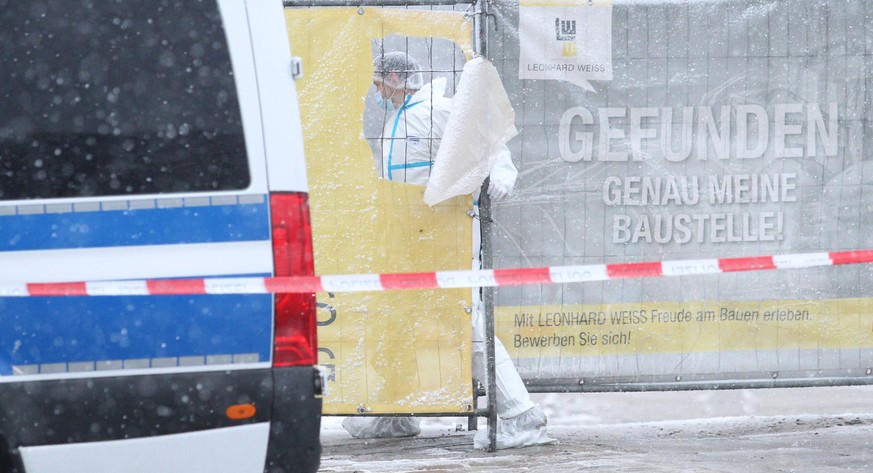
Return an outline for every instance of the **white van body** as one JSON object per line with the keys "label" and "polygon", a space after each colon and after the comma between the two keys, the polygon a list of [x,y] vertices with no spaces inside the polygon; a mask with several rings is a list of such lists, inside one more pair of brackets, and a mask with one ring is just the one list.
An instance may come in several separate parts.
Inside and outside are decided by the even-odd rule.
{"label": "white van body", "polygon": [[[7,104],[0,108],[0,282],[13,283],[299,275],[313,274],[304,154],[290,51],[281,0],[150,0],[17,2],[0,0],[0,100]],[[321,380],[316,369],[315,306],[314,295],[194,295],[168,296],[54,297],[0,298],[0,472],[250,472],[317,471],[320,453]]]}

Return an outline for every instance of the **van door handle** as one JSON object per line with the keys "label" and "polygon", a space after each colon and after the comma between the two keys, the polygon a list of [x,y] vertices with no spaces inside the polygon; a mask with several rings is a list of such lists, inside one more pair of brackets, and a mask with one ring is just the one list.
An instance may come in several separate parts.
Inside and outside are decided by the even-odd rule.
{"label": "van door handle", "polygon": [[291,57],[291,73],[292,77],[295,81],[300,80],[303,76],[302,59],[299,57]]}

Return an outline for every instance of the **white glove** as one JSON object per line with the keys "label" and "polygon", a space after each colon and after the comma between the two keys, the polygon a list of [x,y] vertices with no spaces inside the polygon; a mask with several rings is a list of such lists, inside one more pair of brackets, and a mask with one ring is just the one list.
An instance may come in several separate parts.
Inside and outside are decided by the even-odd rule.
{"label": "white glove", "polygon": [[497,201],[501,200],[510,194],[511,190],[511,187],[505,184],[495,180],[490,180],[489,185],[487,191],[488,195],[492,201]]}

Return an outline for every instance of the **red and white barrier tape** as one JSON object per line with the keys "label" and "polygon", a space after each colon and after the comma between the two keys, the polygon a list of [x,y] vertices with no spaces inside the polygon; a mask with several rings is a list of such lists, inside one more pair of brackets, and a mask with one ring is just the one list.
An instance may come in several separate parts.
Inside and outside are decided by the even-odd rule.
{"label": "red and white barrier tape", "polygon": [[769,256],[651,262],[469,271],[444,271],[416,273],[248,278],[228,278],[46,283],[0,284],[0,297],[63,296],[175,295],[218,294],[310,293],[315,292],[354,292],[411,289],[462,288],[507,286],[537,284],[556,284],[601,281],[613,279],[714,274],[721,273],[868,263],[873,262],[873,250],[846,251]]}

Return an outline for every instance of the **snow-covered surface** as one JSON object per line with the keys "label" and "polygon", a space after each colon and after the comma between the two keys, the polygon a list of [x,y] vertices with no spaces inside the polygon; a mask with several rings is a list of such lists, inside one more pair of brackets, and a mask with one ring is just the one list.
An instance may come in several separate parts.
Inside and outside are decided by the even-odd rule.
{"label": "snow-covered surface", "polygon": [[[471,432],[466,431],[466,418],[426,418],[422,423],[422,435],[414,439],[357,440],[352,438],[340,427],[341,417],[325,417],[322,430],[324,449],[321,472],[563,472],[567,471],[612,472],[802,472],[873,471],[873,387],[853,387],[635,393],[559,394],[539,394],[533,395],[549,416],[550,434],[559,441],[554,445],[489,452],[473,449]],[[480,419],[480,426],[485,427],[485,419]]]}

